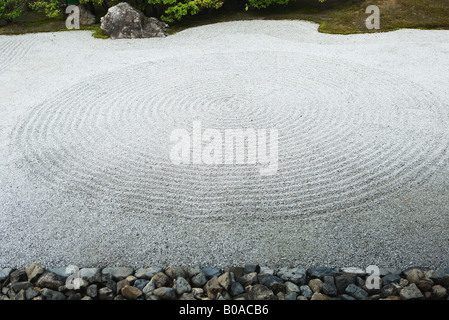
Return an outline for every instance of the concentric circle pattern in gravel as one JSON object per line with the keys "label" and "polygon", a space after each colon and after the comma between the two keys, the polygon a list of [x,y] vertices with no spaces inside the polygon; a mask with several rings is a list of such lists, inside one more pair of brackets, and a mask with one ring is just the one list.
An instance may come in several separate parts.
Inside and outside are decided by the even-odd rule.
{"label": "concentric circle pattern in gravel", "polygon": [[[80,51],[72,56],[78,61],[85,56],[86,65],[74,63],[66,74],[50,75],[47,85],[38,81],[45,78],[45,63],[35,73],[26,73],[6,62],[0,68],[15,81],[38,87],[32,103],[6,95],[6,109],[21,106],[5,123],[3,134],[8,141],[2,167],[4,180],[1,229],[7,254],[0,257],[0,263],[13,264],[19,237],[23,254],[18,265],[37,261],[45,265],[65,262],[83,265],[117,264],[137,265],[156,261],[167,265],[196,263],[226,265],[256,260],[271,266],[300,263],[304,265],[379,264],[404,266],[418,262],[434,268],[447,261],[447,201],[441,198],[449,189],[437,179],[446,177],[449,151],[449,105],[441,87],[445,76],[435,76],[433,85],[418,78],[429,76],[419,63],[426,37],[418,31],[402,31],[380,35],[381,40],[362,35],[345,38],[320,35],[314,30],[303,29],[304,42],[278,37],[260,30],[253,35],[251,26],[280,27],[279,22],[258,21],[221,24],[188,30],[166,39],[110,42],[70,35]],[[169,137],[174,129],[192,130],[193,122],[200,122],[203,129],[216,129],[224,134],[227,129],[275,129],[279,131],[278,167],[275,175],[260,175],[261,164],[173,164],[169,157],[174,144]],[[415,32],[418,60],[402,61],[394,49],[368,54],[373,64],[356,57],[350,48],[363,52],[363,36],[389,48],[395,40],[403,44],[413,39]],[[40,55],[52,46],[43,35],[36,35],[32,42]],[[430,46],[447,48],[448,32],[430,33],[435,39]],[[1,54],[11,61],[13,54],[2,47]],[[398,62],[395,70],[387,61],[391,57]],[[92,56],[104,52],[106,62]],[[19,44],[6,46],[17,51]],[[221,26],[223,38],[216,36]],[[15,43],[15,37],[3,41]],[[93,45],[83,47],[82,41]],[[447,62],[441,69],[449,69]]]}
{"label": "concentric circle pattern in gravel", "polygon": [[[279,52],[265,52],[262,56],[255,53],[238,53],[231,55],[207,55],[190,59],[189,64],[178,60],[164,60],[157,63],[145,63],[82,81],[39,105],[17,131],[16,146],[25,152],[24,163],[41,183],[57,189],[88,194],[100,194],[123,206],[124,210],[153,215],[171,215],[188,219],[197,218],[224,219],[244,213],[256,219],[302,218],[359,206],[373,200],[378,200],[409,181],[424,180],[433,173],[427,163],[438,164],[447,159],[449,120],[441,108],[443,104],[422,87],[390,74],[322,58]],[[261,164],[190,164],[174,165],[168,156],[175,143],[170,141],[170,132],[180,128],[192,131],[193,121],[200,121],[203,129],[212,128],[224,133],[226,129],[275,129],[279,131],[279,167],[275,175],[267,177],[260,175]],[[366,80],[376,84],[370,91],[366,91]],[[406,90],[396,90],[396,83],[405,84]]]}

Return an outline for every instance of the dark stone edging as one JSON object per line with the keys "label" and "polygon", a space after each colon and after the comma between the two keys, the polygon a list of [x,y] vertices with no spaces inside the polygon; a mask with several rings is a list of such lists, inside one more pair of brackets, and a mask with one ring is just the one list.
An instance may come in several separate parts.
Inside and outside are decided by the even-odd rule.
{"label": "dark stone edging", "polygon": [[448,300],[449,276],[449,268],[438,268],[434,270],[421,267],[414,267],[403,270],[395,268],[380,268],[375,270],[379,274],[358,268],[339,268],[321,267],[306,269],[299,267],[274,270],[250,263],[242,267],[233,267],[221,269],[213,268],[203,268],[198,265],[187,267],[174,266],[167,269],[152,267],[135,269],[130,267],[85,268],[80,269],[54,268],[45,269],[34,262],[25,268],[16,269],[6,268],[0,269],[0,300],[178,300],[383,300]]}

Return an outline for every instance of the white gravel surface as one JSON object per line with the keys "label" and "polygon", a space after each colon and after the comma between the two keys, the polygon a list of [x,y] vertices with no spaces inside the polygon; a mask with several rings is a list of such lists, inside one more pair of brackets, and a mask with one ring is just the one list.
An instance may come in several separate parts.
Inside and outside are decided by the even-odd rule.
{"label": "white gravel surface", "polygon": [[[370,265],[406,267],[417,264],[430,267],[449,266],[449,31],[400,30],[395,32],[346,36],[318,34],[316,24],[300,21],[240,21],[193,28],[163,39],[105,40],[93,38],[89,32],[77,31],[0,37],[0,266],[19,267],[35,261],[47,267],[75,264],[79,266],[158,266],[201,264],[205,266],[231,266],[253,262],[271,267],[292,266],[362,266]],[[195,119],[204,127],[222,130],[236,128],[275,129],[279,131],[279,169],[274,176],[260,176],[259,165],[173,165],[169,159],[171,130],[178,128],[190,130]]]}

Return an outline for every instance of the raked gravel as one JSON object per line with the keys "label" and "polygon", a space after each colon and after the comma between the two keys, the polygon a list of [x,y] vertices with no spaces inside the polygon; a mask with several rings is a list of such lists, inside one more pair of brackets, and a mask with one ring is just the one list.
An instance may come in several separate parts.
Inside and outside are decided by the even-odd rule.
{"label": "raked gravel", "polygon": [[[105,40],[93,38],[89,32],[77,31],[0,37],[0,266],[22,267],[36,261],[46,268],[73,264],[83,267],[104,266],[189,265],[198,264],[220,267],[256,262],[267,267],[370,265],[405,268],[416,264],[432,268],[449,265],[449,31],[400,30],[394,32],[343,36],[319,34],[316,24],[300,21],[239,21],[192,28],[163,39]],[[172,164],[170,134],[175,129],[192,130],[193,121],[200,121],[203,129],[278,129],[279,165],[275,175],[260,176],[260,165],[240,165]]]}

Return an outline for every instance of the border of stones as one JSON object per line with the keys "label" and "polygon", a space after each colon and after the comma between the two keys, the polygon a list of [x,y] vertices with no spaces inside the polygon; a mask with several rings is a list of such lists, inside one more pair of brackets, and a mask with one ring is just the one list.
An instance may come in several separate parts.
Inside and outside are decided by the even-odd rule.
{"label": "border of stones", "polygon": [[[78,269],[63,267],[46,269],[35,262],[26,267],[17,269],[9,268],[0,268],[0,300],[444,300],[448,300],[449,278],[449,268],[438,268],[434,270],[423,267],[413,267],[403,270],[396,268],[379,268],[378,280],[379,288],[372,288],[369,283],[374,284],[376,280],[363,269],[354,267],[343,268],[319,267],[307,269],[301,267],[272,269],[249,263],[243,267],[230,267],[222,269],[197,265],[187,267],[173,266],[166,269],[159,267],[134,268],[126,267],[82,268],[75,274],[71,274]],[[75,284],[75,288],[70,287]]]}

